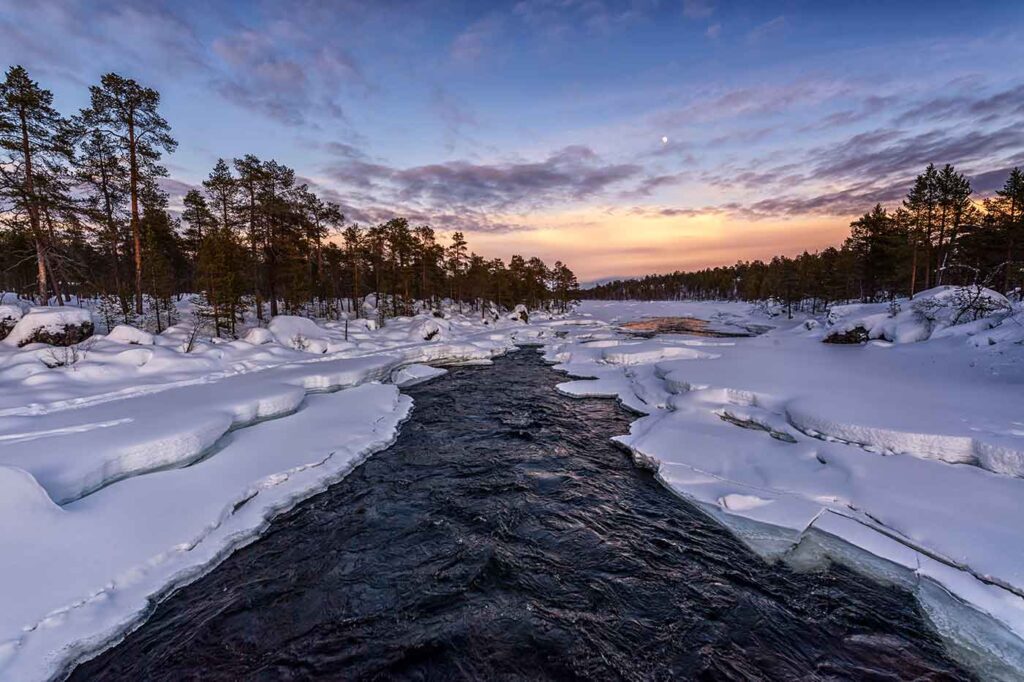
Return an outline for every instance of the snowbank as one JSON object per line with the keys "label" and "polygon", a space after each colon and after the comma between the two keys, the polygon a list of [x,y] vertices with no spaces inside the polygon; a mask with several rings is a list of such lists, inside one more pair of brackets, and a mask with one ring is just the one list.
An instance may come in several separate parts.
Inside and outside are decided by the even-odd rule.
{"label": "snowbank", "polygon": [[897,301],[890,304],[859,304],[833,307],[829,316],[830,331],[825,337],[826,341],[853,343],[875,339],[881,339],[897,343],[911,343],[958,334],[969,335],[998,326],[1013,311],[1010,302],[999,293],[979,286],[968,287],[942,286],[921,292],[911,301]]}
{"label": "snowbank", "polygon": [[[0,679],[39,679],[55,675],[70,661],[116,637],[147,611],[149,601],[174,585],[185,582],[261,531],[269,518],[338,479],[365,456],[390,444],[412,403],[384,380],[405,386],[443,374],[445,370],[420,364],[482,363],[513,348],[512,336],[525,328],[508,320],[490,324],[450,311],[445,321],[426,314],[388,320],[382,328],[370,320],[327,322],[282,315],[236,341],[196,336],[190,322],[178,324],[155,336],[124,325],[93,339],[65,365],[47,364],[52,348],[0,344],[0,556]],[[75,308],[43,309],[27,314],[34,329],[85,320],[88,312]]]}
{"label": "snowbank", "polygon": [[[576,379],[559,385],[559,390],[572,395],[613,396],[642,416],[620,440],[642,465],[655,468],[665,484],[715,517],[766,557],[808,563],[814,556],[827,556],[882,578],[897,581],[915,593],[940,632],[989,679],[1012,679],[1024,666],[1024,525],[1012,522],[1024,505],[1024,348],[1020,343],[976,343],[977,336],[997,331],[1011,319],[1000,298],[981,291],[981,298],[997,309],[971,319],[950,287],[922,294],[929,316],[926,333],[918,336],[920,311],[911,311],[892,324],[893,340],[931,339],[924,343],[871,343],[856,349],[819,343],[826,330],[799,320],[776,322],[777,329],[759,337],[727,340],[693,339],[685,346],[676,335],[641,341],[596,337],[591,329],[548,342],[544,356]],[[585,302],[578,311],[620,322],[623,309],[637,318],[651,314],[644,306]],[[859,306],[839,310],[832,327],[888,314]],[[701,319],[723,319],[720,304],[686,304],[677,307]],[[755,310],[745,319],[730,305],[735,325],[758,324]],[[662,316],[673,303],[650,306]]]}
{"label": "snowbank", "polygon": [[[144,615],[149,600],[188,580],[261,531],[270,517],[342,476],[371,452],[387,446],[411,405],[397,389],[444,373],[435,365],[486,362],[517,344],[544,344],[545,357],[573,377],[557,389],[573,395],[614,396],[641,416],[620,439],[642,465],[653,467],[667,487],[698,505],[766,556],[811,566],[827,556],[912,589],[941,633],[977,659],[1024,667],[1024,527],[1014,522],[1024,505],[1024,345],[1019,343],[1019,310],[953,323],[954,296],[942,290],[922,298],[940,301],[926,343],[871,342],[857,349],[820,343],[829,328],[771,317],[764,310],[738,303],[585,303],[572,315],[482,321],[447,308],[443,319],[426,314],[388,320],[380,329],[369,319],[322,323],[284,315],[234,341],[194,338],[187,322],[147,339],[127,328],[93,340],[73,364],[51,368],[44,360],[49,348],[0,343],[0,555],[0,679],[36,679],[52,676],[75,658],[117,637]],[[616,324],[650,315],[699,317],[733,329],[776,327],[761,337],[723,340],[674,335],[639,341],[616,333]],[[880,309],[839,309],[831,327],[887,312]]]}

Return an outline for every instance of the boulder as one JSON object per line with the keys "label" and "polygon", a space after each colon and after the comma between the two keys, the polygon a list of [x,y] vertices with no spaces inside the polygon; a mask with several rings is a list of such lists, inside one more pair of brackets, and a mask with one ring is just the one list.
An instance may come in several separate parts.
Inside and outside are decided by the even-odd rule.
{"label": "boulder", "polygon": [[11,331],[23,315],[21,308],[15,305],[6,304],[0,306],[0,339],[5,338]]}
{"label": "boulder", "polygon": [[856,325],[849,328],[841,330],[836,330],[831,332],[823,338],[823,343],[838,344],[861,344],[866,343],[869,339],[869,334],[867,329],[860,325]]}
{"label": "boulder", "polygon": [[80,343],[93,334],[94,327],[89,310],[72,307],[34,307],[17,322],[4,339],[3,343],[20,347],[33,343],[42,343],[55,346],[70,346]]}

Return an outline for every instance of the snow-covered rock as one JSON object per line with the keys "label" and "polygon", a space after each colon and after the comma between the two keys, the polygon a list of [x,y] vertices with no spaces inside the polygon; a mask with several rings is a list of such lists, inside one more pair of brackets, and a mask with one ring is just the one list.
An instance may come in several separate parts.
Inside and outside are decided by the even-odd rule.
{"label": "snow-covered rock", "polygon": [[430,318],[421,319],[409,332],[409,339],[415,341],[433,341],[435,342],[445,340],[449,337],[450,324],[447,320],[430,317]]}
{"label": "snow-covered rock", "polygon": [[508,316],[508,319],[519,322],[528,323],[529,321],[529,312],[525,305],[519,303]]}
{"label": "snow-covered rock", "polygon": [[861,343],[874,338],[897,343],[911,343],[952,335],[970,335],[997,326],[1012,312],[1012,304],[998,292],[978,286],[941,286],[921,292],[911,301],[900,301],[883,304],[859,304],[833,307],[829,316],[830,328],[823,340],[829,343]]}
{"label": "snow-covered rock", "polygon": [[2,304],[0,307],[0,341],[13,329],[16,324],[23,316],[23,312],[19,306],[11,304]]}
{"label": "snow-covered rock", "polygon": [[42,343],[58,346],[67,346],[79,343],[92,335],[94,328],[90,312],[86,309],[67,306],[60,307],[34,307],[17,321],[13,328],[3,340],[4,344],[21,347],[31,343]]}
{"label": "snow-covered rock", "polygon": [[154,337],[152,334],[128,325],[121,324],[114,327],[105,337],[109,340],[125,344],[140,345],[153,345],[154,341]]}

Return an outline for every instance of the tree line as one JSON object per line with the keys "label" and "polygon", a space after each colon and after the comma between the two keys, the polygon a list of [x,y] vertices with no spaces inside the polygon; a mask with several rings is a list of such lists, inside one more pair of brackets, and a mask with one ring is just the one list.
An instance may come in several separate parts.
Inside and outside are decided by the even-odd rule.
{"label": "tree line", "polygon": [[917,177],[901,204],[892,210],[879,204],[850,224],[851,233],[841,246],[791,257],[777,256],[768,261],[741,261],[735,265],[609,282],[584,291],[585,298],[657,300],[700,299],[761,301],[775,298],[788,306],[808,307],[815,312],[834,302],[852,301],[873,302],[889,300],[945,284],[961,285],[974,284],[996,289],[1019,298],[1024,279],[1024,173],[1018,167],[1011,170],[1002,188],[991,197],[976,202],[969,180],[948,163],[940,169],[931,164]]}
{"label": "tree line", "polygon": [[285,165],[252,155],[217,161],[200,188],[187,191],[179,217],[169,211],[169,198],[158,182],[169,174],[160,159],[178,147],[167,121],[159,114],[160,93],[112,72],[90,88],[90,105],[73,116],[62,116],[53,106],[53,94],[31,79],[24,67],[13,66],[0,86],[0,291],[12,291],[43,304],[96,297],[108,321],[140,324],[145,314],[158,331],[174,321],[174,300],[186,293],[201,292],[203,308],[217,333],[232,333],[247,311],[261,320],[282,312],[337,318],[344,312],[359,316],[367,294],[378,294],[378,316],[410,314],[418,303],[434,307],[444,298],[481,313],[520,304],[565,310],[579,288],[573,272],[560,261],[549,267],[539,258],[487,259],[470,251],[463,234],[457,231],[445,245],[430,225],[411,225],[404,217],[365,227],[347,221],[338,205],[320,198]]}

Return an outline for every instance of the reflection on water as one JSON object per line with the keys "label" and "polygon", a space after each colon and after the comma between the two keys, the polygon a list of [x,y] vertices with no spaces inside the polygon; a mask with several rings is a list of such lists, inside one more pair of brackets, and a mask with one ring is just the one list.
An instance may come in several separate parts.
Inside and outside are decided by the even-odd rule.
{"label": "reflection on water", "polygon": [[691,317],[647,317],[622,324],[619,328],[636,336],[651,337],[657,334],[687,334],[701,336],[725,338],[747,337],[762,333],[770,327],[731,331],[712,328],[708,321]]}
{"label": "reflection on water", "polygon": [[118,646],[75,670],[74,679],[514,679],[678,679],[745,680],[871,679],[960,680],[969,676],[946,658],[936,637],[928,631],[910,594],[877,585],[840,567],[821,574],[798,574],[763,562],[700,512],[675,497],[607,440],[627,431],[630,417],[612,401],[570,399],[552,389],[563,377],[543,365],[537,353],[526,350],[498,360],[492,368],[459,368],[435,382],[410,389],[417,405],[396,446],[371,458],[343,481],[276,520],[262,539],[230,556],[220,567],[159,605],[148,622]]}

